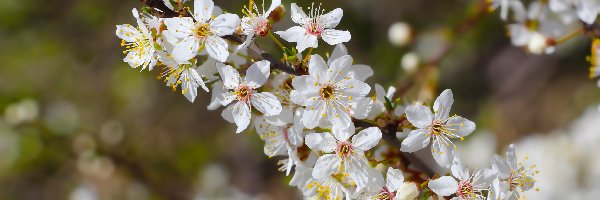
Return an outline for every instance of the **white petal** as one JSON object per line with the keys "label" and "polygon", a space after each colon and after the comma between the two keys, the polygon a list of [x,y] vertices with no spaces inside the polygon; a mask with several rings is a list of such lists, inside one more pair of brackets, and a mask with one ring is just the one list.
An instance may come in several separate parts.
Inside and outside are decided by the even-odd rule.
{"label": "white petal", "polygon": [[297,42],[301,40],[306,34],[306,29],[303,28],[299,26],[295,26],[290,28],[285,31],[280,31],[274,32],[277,34],[283,39],[289,42]]}
{"label": "white petal", "polygon": [[352,137],[352,147],[357,149],[361,151],[367,151],[369,150],[378,144],[382,136],[381,130],[379,128],[375,127],[370,127],[361,131],[356,135]]}
{"label": "white petal", "polygon": [[303,35],[297,42],[297,47],[298,52],[302,52],[309,47],[316,48],[318,47],[318,37],[314,35],[306,34],[307,35]]}
{"label": "white petal", "polygon": [[354,99],[358,99],[364,97],[370,92],[371,88],[369,85],[363,82],[356,80],[353,79],[349,80],[343,80],[339,82],[337,86],[344,98],[345,97],[351,97],[350,101]]}
{"label": "white petal", "polygon": [[369,169],[368,162],[366,158],[362,152],[357,153],[357,151],[350,156],[348,160],[346,160],[346,165],[350,174],[350,176],[352,179],[356,184],[358,188],[362,188],[365,187],[368,181]]}
{"label": "white petal", "polygon": [[233,116],[231,107],[233,106],[230,106],[228,107],[222,111],[221,115],[227,122],[231,123],[235,123]]}
{"label": "white petal", "polygon": [[473,181],[473,185],[475,189],[487,189],[497,177],[497,171],[492,169],[482,169],[484,170],[477,171],[474,176],[474,177],[478,177]]}
{"label": "white petal", "polygon": [[312,76],[317,78],[317,81],[321,81],[320,80],[325,78],[325,75],[327,71],[327,67],[328,67],[326,63],[321,56],[314,54],[316,55],[311,55],[310,58],[308,65],[309,74]]}
{"label": "white petal", "polygon": [[432,191],[438,195],[443,196],[449,196],[455,193],[458,189],[458,184],[456,180],[453,177],[449,176],[443,176],[439,178],[429,181],[428,186]]}
{"label": "white petal", "polygon": [[331,127],[331,128],[334,138],[338,140],[339,141],[348,141],[351,136],[354,135],[355,129],[354,125],[352,124],[351,123],[348,127],[344,128],[337,127],[335,126]]}
{"label": "white petal", "polygon": [[207,107],[208,110],[215,110],[219,107],[221,106],[222,96],[222,94],[226,91],[225,89],[222,81],[217,81],[213,86],[212,91],[210,104]]}
{"label": "white petal", "polygon": [[233,14],[224,14],[217,16],[215,19],[211,20],[210,25],[211,30],[218,36],[220,36],[231,35],[236,29],[240,24],[240,19],[237,15]]}
{"label": "white petal", "polygon": [[419,150],[427,146],[430,142],[430,136],[427,135],[427,131],[422,129],[418,129],[416,130],[412,130],[407,138],[405,138],[402,142],[400,150],[404,152],[414,152]]}
{"label": "white petal", "polygon": [[342,44],[337,44],[329,57],[327,64],[330,65],[332,61],[343,56],[348,55],[348,52],[346,46]]}
{"label": "white petal", "polygon": [[188,17],[176,17],[174,18],[168,18],[164,19],[164,22],[167,27],[167,28],[171,34],[178,38],[185,38],[192,35],[193,34],[192,32],[194,28],[195,30],[195,25],[192,18]]}
{"label": "white petal", "polygon": [[435,101],[433,107],[433,109],[436,114],[437,119],[446,119],[448,118],[450,109],[454,101],[452,91],[449,89],[445,89],[439,96]]}
{"label": "white petal", "polygon": [[232,110],[233,118],[237,126],[236,134],[237,133],[239,133],[245,130],[248,126],[250,122],[251,114],[250,108],[249,107],[246,103],[242,102],[238,102],[231,107]]}
{"label": "white petal", "polygon": [[387,171],[386,180],[386,186],[390,191],[394,191],[398,190],[404,181],[404,177],[403,174],[399,169],[395,169],[391,167],[389,167]]}
{"label": "white petal", "polygon": [[501,179],[507,178],[510,176],[512,171],[509,164],[502,157],[498,155],[494,155],[492,158],[492,168],[498,172],[498,174],[499,178],[503,178]]}
{"label": "white petal", "polygon": [[322,119],[325,114],[325,106],[327,106],[323,103],[321,103],[311,107],[307,107],[303,116],[302,120],[305,127],[309,129],[312,129],[316,127],[320,124]]}
{"label": "white petal", "polygon": [[204,22],[208,21],[212,16],[213,11],[214,7],[214,2],[211,0],[194,0],[194,16],[197,21]]}
{"label": "white petal", "polygon": [[433,144],[432,145],[432,154],[434,158],[439,165],[443,167],[448,168],[451,166],[454,156],[454,151],[453,147],[449,144],[444,144],[438,140],[434,140]]}
{"label": "white petal", "polygon": [[408,121],[416,127],[419,128],[426,128],[433,123],[433,115],[431,111],[428,107],[421,105],[411,105],[406,108],[406,114]]}
{"label": "white petal", "polygon": [[348,76],[353,77],[354,79],[365,82],[369,77],[373,76],[374,72],[372,68],[370,66],[362,64],[355,64],[357,65],[353,65],[350,67],[350,71],[348,72]]}
{"label": "white petal", "polygon": [[280,114],[272,116],[265,116],[265,120],[269,122],[271,124],[278,126],[286,126],[293,123],[293,121],[294,113],[292,109],[287,108],[281,110]]}
{"label": "white petal", "polygon": [[224,86],[228,89],[233,89],[240,85],[240,78],[241,80],[239,73],[234,68],[229,65],[225,65],[221,63],[217,63],[217,67],[220,76],[223,81]]}
{"label": "white petal", "polygon": [[237,95],[233,93],[235,92],[230,91],[226,91],[222,93],[221,92],[221,97],[219,98],[218,99],[222,106],[226,106],[228,105],[237,98]]}
{"label": "white petal", "polygon": [[326,177],[334,173],[338,170],[341,163],[341,158],[335,154],[325,154],[318,159],[313,170],[312,176],[316,179],[321,179]]}
{"label": "white petal", "polygon": [[512,169],[517,169],[517,165],[518,163],[516,155],[514,148],[514,144],[510,144],[507,150],[507,158],[506,160],[509,164]]}
{"label": "white petal", "polygon": [[321,36],[323,40],[324,41],[330,45],[336,45],[342,43],[347,42],[351,39],[351,35],[349,31],[345,31],[330,29],[326,29],[322,32]]}
{"label": "white petal", "polygon": [[305,139],[305,142],[308,147],[312,150],[317,151],[322,151],[326,153],[329,153],[335,151],[337,145],[337,141],[336,140],[331,133],[326,132],[324,133],[312,133],[307,135]]}
{"label": "white petal", "polygon": [[292,3],[290,7],[291,7],[292,15],[292,19],[295,23],[299,24],[303,24],[307,23],[308,19],[308,17],[302,9],[295,4],[297,3]]}
{"label": "white petal", "polygon": [[336,8],[328,13],[320,16],[318,19],[318,23],[324,27],[325,28],[334,28],[340,23],[341,19],[343,16],[343,10],[339,8]]}
{"label": "white petal", "polygon": [[141,34],[135,27],[128,24],[123,24],[125,25],[117,25],[116,34],[118,37],[126,41],[127,42],[135,42],[136,38],[142,37],[141,36]]}
{"label": "white petal", "polygon": [[475,123],[467,119],[463,118],[459,116],[455,116],[457,117],[452,117],[448,120],[446,124],[448,127],[448,129],[451,129],[453,133],[459,136],[459,137],[463,137],[467,136],[472,133],[475,129],[476,127]]}
{"label": "white petal", "polygon": [[177,44],[173,51],[172,55],[174,59],[177,63],[182,63],[186,62],[197,55],[198,51],[200,47],[200,41],[198,40],[194,37],[187,37]]}
{"label": "white petal", "polygon": [[352,57],[348,55],[346,55],[334,60],[330,66],[327,71],[327,80],[329,80],[333,82],[338,82],[346,77],[347,74],[350,69],[350,67],[352,64]]}
{"label": "white petal", "polygon": [[282,111],[282,107],[281,104],[277,98],[272,94],[268,92],[261,92],[263,93],[254,94],[252,95],[251,102],[252,104],[255,108],[266,116],[272,116],[277,115]]}
{"label": "white petal", "polygon": [[250,66],[246,72],[245,83],[249,86],[255,88],[257,88],[261,86],[266,82],[269,77],[270,73],[270,62],[266,60],[256,62]]}
{"label": "white petal", "polygon": [[221,62],[225,62],[229,54],[228,48],[228,44],[225,40],[220,37],[214,36],[208,36],[205,43],[206,49],[209,55],[213,58]]}
{"label": "white petal", "polygon": [[325,108],[327,111],[327,117],[334,127],[344,129],[348,127],[352,124],[351,117],[350,117],[346,107],[345,107],[339,103],[334,102],[333,105],[329,105]]}
{"label": "white petal", "polygon": [[372,98],[361,98],[353,109],[352,112],[352,116],[357,119],[364,119],[370,116],[369,115],[369,114],[373,108],[373,102]]}
{"label": "white petal", "polygon": [[456,156],[453,161],[451,168],[451,171],[453,176],[458,178],[461,180],[468,180],[470,175],[468,169],[462,163],[459,157],[460,156]]}

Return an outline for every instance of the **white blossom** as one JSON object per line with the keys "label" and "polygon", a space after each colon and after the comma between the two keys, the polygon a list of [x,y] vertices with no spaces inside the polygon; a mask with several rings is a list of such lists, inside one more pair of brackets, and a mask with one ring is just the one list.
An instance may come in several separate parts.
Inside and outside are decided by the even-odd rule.
{"label": "white blossom", "polygon": [[309,75],[299,76],[295,77],[292,82],[294,89],[291,94],[292,101],[307,107],[303,117],[303,121],[306,128],[311,129],[317,127],[321,122],[323,118],[327,118],[330,123],[335,127],[343,129],[351,126],[351,105],[359,101],[367,95],[370,90],[370,86],[363,82],[351,78],[348,74],[353,59],[347,55],[334,60],[329,67],[321,57],[317,55],[311,56],[308,66]]}
{"label": "white blossom", "polygon": [[310,47],[313,48],[318,48],[318,38],[321,38],[330,45],[334,45],[349,41],[351,38],[350,32],[337,30],[334,29],[340,22],[343,15],[343,9],[338,8],[328,13],[324,14],[324,10],[321,10],[321,7],[314,7],[314,2],[311,7],[310,6],[308,15],[299,7],[294,2],[291,5],[292,20],[301,26],[294,26],[285,31],[280,31],[274,32],[289,42],[296,42],[297,44],[296,49],[301,52]]}
{"label": "white blossom", "polygon": [[382,136],[379,128],[373,127],[365,129],[352,137],[354,128],[353,126],[347,130],[333,129],[332,133],[327,132],[323,133],[312,133],[306,136],[306,145],[316,151],[321,151],[325,154],[318,158],[312,174],[314,179],[322,179],[336,173],[348,174],[359,188],[364,187],[367,182],[369,165],[364,153],[378,144]]}
{"label": "white blossom", "polygon": [[535,165],[531,166],[526,166],[521,162],[518,163],[513,144],[510,144],[506,153],[506,159],[504,159],[498,155],[495,155],[492,159],[492,168],[498,172],[498,183],[493,193],[497,196],[493,198],[506,197],[509,199],[520,199],[521,195],[521,192],[529,190],[534,186],[536,181],[534,177],[537,172],[535,169]]}
{"label": "white blossom", "polygon": [[265,36],[269,33],[271,29],[271,25],[268,18],[271,12],[277,8],[281,4],[281,0],[273,0],[269,8],[265,12],[264,5],[264,0],[263,0],[262,11],[260,11],[255,3],[252,3],[250,8],[246,8],[243,12],[247,15],[241,19],[241,24],[242,30],[244,35],[246,35],[246,39],[244,43],[238,47],[238,50],[246,47],[253,41],[255,36],[257,35],[261,36]]}
{"label": "white blossom", "polygon": [[414,125],[417,129],[411,131],[407,138],[404,139],[401,146],[401,151],[408,152],[414,152],[426,147],[433,140],[431,150],[434,158],[439,165],[443,167],[450,167],[454,156],[454,150],[457,146],[450,140],[454,138],[463,138],[473,132],[475,128],[475,123],[459,116],[449,116],[450,109],[454,101],[451,90],[444,90],[434,103],[433,108],[434,114],[428,107],[421,105],[411,105],[406,108],[406,115],[409,122]]}
{"label": "white blossom", "polygon": [[282,106],[276,97],[272,94],[268,92],[257,92],[256,90],[262,86],[268,79],[270,72],[270,62],[265,60],[253,63],[246,72],[246,76],[243,80],[237,71],[233,67],[219,63],[218,70],[224,85],[228,92],[223,93],[221,104],[225,107],[235,100],[237,100],[237,102],[227,107],[223,112],[224,118],[232,118],[238,128],[235,133],[239,133],[246,129],[250,122],[252,105],[260,112],[267,116],[271,116],[279,114],[282,110]]}
{"label": "white blossom", "polygon": [[397,22],[393,24],[389,27],[388,34],[388,38],[392,45],[399,46],[399,47],[404,46],[410,42],[412,38],[412,30],[411,26],[403,22]]}
{"label": "white blossom", "polygon": [[138,24],[137,28],[131,25],[127,24],[121,25],[117,25],[116,34],[118,37],[122,39],[121,46],[126,47],[126,50],[122,52],[127,54],[123,61],[128,63],[131,67],[136,68],[142,66],[143,71],[147,66],[150,71],[155,66],[157,62],[157,58],[155,54],[154,40],[152,34],[144,22],[140,18],[138,11],[134,8],[132,11],[133,16],[135,17]]}
{"label": "white blossom", "polygon": [[[388,167],[386,174],[385,180],[384,182],[383,177],[379,171],[373,170],[370,171],[371,173],[369,177],[370,183],[367,187],[367,189],[362,199],[368,199],[391,200],[398,200],[411,199],[415,197],[413,192],[411,191],[413,188],[416,189],[416,184],[408,182],[404,182],[404,176],[401,170]],[[402,193],[407,192],[407,195]],[[417,193],[418,196],[418,190]]]}
{"label": "white blossom", "polygon": [[194,11],[191,17],[182,17],[168,18],[164,21],[169,31],[175,36],[182,39],[175,48],[172,53],[174,58],[177,62],[185,62],[197,55],[201,50],[206,49],[210,56],[219,61],[224,62],[229,55],[228,48],[228,44],[221,36],[229,35],[233,33],[238,25],[240,24],[240,20],[238,16],[233,14],[222,14],[213,18],[214,3],[210,0],[194,0]]}
{"label": "white blossom", "polygon": [[457,196],[453,198],[453,200],[478,199],[486,199],[483,195],[482,191],[486,191],[489,189],[490,185],[497,177],[497,171],[490,169],[477,170],[471,174],[468,169],[462,163],[458,157],[456,157],[451,168],[452,176],[445,176],[429,181],[428,186],[432,191],[441,196],[449,196],[453,194]]}

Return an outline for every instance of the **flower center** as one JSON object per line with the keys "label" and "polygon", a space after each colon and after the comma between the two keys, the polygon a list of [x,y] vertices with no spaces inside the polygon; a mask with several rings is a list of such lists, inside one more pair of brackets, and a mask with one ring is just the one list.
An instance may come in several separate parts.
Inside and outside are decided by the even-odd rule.
{"label": "flower center", "polygon": [[271,26],[268,20],[263,20],[265,21],[259,22],[259,23],[255,29],[255,31],[258,35],[262,36],[266,36],[269,32],[271,28]]}
{"label": "flower center", "polygon": [[457,192],[456,191],[457,196],[463,198],[461,199],[474,198],[476,197],[476,194],[474,192],[472,183],[469,181],[461,181],[459,184],[459,188]]}
{"label": "flower center", "polygon": [[306,28],[307,33],[312,34],[310,35],[320,36],[323,30],[323,28],[319,26],[319,24],[315,22],[311,22]]}
{"label": "flower center", "polygon": [[197,37],[202,38],[203,38],[209,35],[210,33],[210,28],[208,23],[199,23],[201,24],[197,25],[195,33]]}
{"label": "flower center", "polygon": [[253,92],[251,88],[245,85],[240,85],[235,91],[235,95],[236,95],[238,100],[241,101],[245,102],[249,102],[250,98],[251,97]]}
{"label": "flower center", "polygon": [[437,121],[435,121],[430,127],[430,132],[434,134],[434,135],[438,135],[442,134],[444,130],[444,126],[441,122]]}
{"label": "flower center", "polygon": [[336,151],[339,156],[343,158],[347,158],[352,154],[353,150],[353,149],[351,144],[347,142],[339,142],[337,146]]}
{"label": "flower center", "polygon": [[390,192],[387,187],[383,187],[377,196],[376,199],[381,200],[389,200],[394,199],[395,195],[394,192]]}
{"label": "flower center", "polygon": [[328,99],[332,98],[334,93],[334,88],[330,85],[328,85],[326,86],[322,88],[321,87],[320,94],[323,99]]}

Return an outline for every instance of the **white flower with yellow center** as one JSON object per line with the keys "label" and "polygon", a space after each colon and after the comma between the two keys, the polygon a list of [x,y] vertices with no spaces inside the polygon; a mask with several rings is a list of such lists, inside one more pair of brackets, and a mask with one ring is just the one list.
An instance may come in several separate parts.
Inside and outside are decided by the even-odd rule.
{"label": "white flower with yellow center", "polygon": [[117,25],[116,34],[118,37],[122,39],[121,46],[125,46],[126,50],[122,52],[127,56],[122,60],[128,63],[131,67],[136,68],[142,65],[142,71],[147,67],[151,70],[157,64],[157,59],[155,54],[155,50],[153,38],[151,33],[145,24],[140,18],[138,11],[135,9],[132,10],[133,15],[136,19],[138,24],[137,28],[129,24]]}
{"label": "white flower with yellow center", "polygon": [[306,107],[303,118],[303,122],[306,128],[312,129],[321,124],[323,118],[327,118],[335,128],[344,129],[348,127],[352,124],[351,117],[352,105],[361,100],[370,92],[370,86],[363,82],[352,78],[348,74],[353,59],[347,55],[336,59],[328,66],[322,58],[317,55],[312,55],[308,64],[309,75],[299,76],[295,77],[292,82],[294,89],[290,94],[292,101]]}
{"label": "white flower with yellow center", "polygon": [[250,122],[252,105],[260,112],[267,116],[278,115],[282,110],[281,104],[275,96],[268,92],[257,92],[256,90],[259,88],[268,80],[270,72],[270,62],[265,60],[256,62],[250,66],[246,72],[246,76],[242,79],[237,71],[231,66],[218,63],[218,70],[223,82],[224,88],[230,91],[223,93],[221,104],[225,107],[235,100],[238,101],[234,104],[229,106],[223,111],[223,115],[231,117],[238,127],[235,133],[239,133],[246,129]]}
{"label": "white flower with yellow center", "polygon": [[241,21],[238,16],[233,14],[223,14],[219,15],[214,18],[212,16],[214,5],[213,0],[195,0],[194,5],[194,11],[191,17],[182,17],[168,18],[164,20],[165,24],[170,32],[176,37],[182,39],[176,46],[172,53],[177,62],[184,62],[189,60],[198,54],[201,50],[205,49],[212,58],[224,63],[229,55],[228,44],[221,36],[229,35],[233,33]]}
{"label": "white flower with yellow center", "polygon": [[320,5],[318,8],[314,7],[314,2],[309,9],[310,10],[308,15],[299,7],[294,3],[291,4],[292,20],[301,26],[292,27],[285,31],[280,31],[274,32],[289,42],[296,42],[298,51],[301,52],[310,47],[313,48],[318,48],[318,38],[321,38],[330,45],[334,45],[349,41],[351,38],[350,32],[346,31],[336,30],[334,29],[340,22],[343,15],[343,9],[338,8],[328,13],[324,14],[324,10],[321,10]]}
{"label": "white flower with yellow center", "polygon": [[456,146],[450,139],[458,138],[462,139],[473,132],[476,126],[473,122],[459,116],[449,116],[450,109],[454,101],[452,91],[447,89],[441,93],[434,103],[433,108],[434,114],[428,107],[421,105],[411,105],[406,108],[406,115],[409,122],[414,125],[417,129],[411,131],[407,138],[403,140],[400,150],[406,152],[414,152],[424,148],[432,141],[431,151],[435,160],[440,166],[448,168],[452,163]]}
{"label": "white flower with yellow center", "polygon": [[[381,173],[374,169],[370,169],[369,180],[370,182],[359,197],[359,199],[382,200],[399,200],[414,199],[418,194],[418,190],[416,184],[411,182],[404,182],[404,177],[401,170],[388,167],[386,175],[385,180]],[[414,190],[417,190],[416,196]]]}
{"label": "white flower with yellow center", "polygon": [[271,25],[268,18],[272,11],[276,9],[281,4],[281,0],[273,0],[269,9],[265,11],[264,6],[264,0],[263,0],[262,11],[261,13],[255,3],[251,3],[251,7],[244,10],[242,10],[246,16],[241,19],[241,25],[243,33],[247,37],[244,43],[238,46],[238,50],[247,47],[253,40],[256,35],[265,36],[269,33],[271,29]]}
{"label": "white flower with yellow center", "polygon": [[[498,182],[499,184],[493,193],[498,196],[504,196],[510,199],[521,199],[521,192],[532,189],[534,186],[536,181],[533,177],[539,172],[535,169],[535,165],[529,166],[525,166],[522,162],[518,162],[515,152],[513,143],[508,148],[505,159],[498,155],[495,155],[492,159],[492,168],[498,172]],[[524,160],[528,160],[526,156]]]}
{"label": "white flower with yellow center", "polygon": [[332,133],[327,132],[323,133],[312,133],[306,136],[306,145],[314,151],[322,151],[324,154],[318,158],[312,173],[314,179],[320,179],[325,178],[336,173],[348,174],[360,189],[366,186],[368,178],[368,169],[370,167],[364,153],[379,143],[382,136],[381,132],[378,127],[373,127],[365,129],[353,136],[354,127],[352,126],[345,130],[333,129]]}
{"label": "white flower with yellow center", "polygon": [[492,169],[488,169],[478,170],[471,174],[468,169],[462,163],[458,157],[456,157],[451,168],[452,176],[445,176],[429,181],[428,186],[433,192],[440,196],[449,196],[454,194],[457,197],[453,197],[452,200],[481,199],[486,199],[482,192],[488,190],[490,186],[497,176],[497,172]]}
{"label": "white flower with yellow center", "polygon": [[266,119],[266,117],[260,117],[255,121],[254,125],[258,134],[265,142],[264,151],[267,156],[271,157],[279,155],[287,155],[288,151],[303,144],[304,137],[303,132],[304,126],[302,125],[301,118],[303,111],[301,108],[295,112],[289,109],[285,109],[277,116],[278,120],[277,122],[273,122]]}

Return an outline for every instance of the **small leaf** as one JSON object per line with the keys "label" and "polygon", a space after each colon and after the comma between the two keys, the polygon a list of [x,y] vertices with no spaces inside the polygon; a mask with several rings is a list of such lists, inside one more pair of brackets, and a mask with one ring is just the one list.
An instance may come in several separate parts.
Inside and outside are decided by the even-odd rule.
{"label": "small leaf", "polygon": [[386,97],[384,97],[385,99],[385,106],[386,110],[391,112],[392,111],[394,110],[394,107],[391,101]]}

